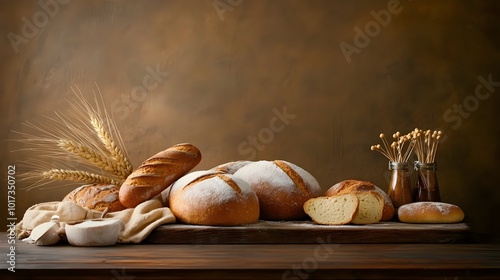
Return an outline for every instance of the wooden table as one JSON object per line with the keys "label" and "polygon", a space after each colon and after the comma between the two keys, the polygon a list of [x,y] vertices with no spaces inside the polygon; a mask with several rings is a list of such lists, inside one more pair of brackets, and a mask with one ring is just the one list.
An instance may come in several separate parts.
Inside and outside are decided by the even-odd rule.
{"label": "wooden table", "polygon": [[9,251],[6,236],[1,236],[1,279],[8,279],[90,279],[179,279],[270,279],[452,279],[500,279],[500,244],[244,244],[210,245],[148,244],[132,245],[119,245],[108,247],[73,247],[66,244],[46,247],[26,244],[16,239],[15,250],[16,273],[8,271],[7,255]]}

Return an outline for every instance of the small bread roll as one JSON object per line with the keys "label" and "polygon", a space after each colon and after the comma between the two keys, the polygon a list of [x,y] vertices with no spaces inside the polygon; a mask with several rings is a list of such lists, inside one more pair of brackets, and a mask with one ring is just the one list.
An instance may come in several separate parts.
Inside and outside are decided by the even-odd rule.
{"label": "small bread roll", "polygon": [[308,172],[292,163],[281,160],[267,161],[262,160],[250,163],[236,171],[234,175],[249,183],[250,187],[254,190],[258,197],[260,206],[260,219],[265,220],[300,220],[306,218],[307,216],[303,208],[304,203],[309,199],[319,196],[321,189],[319,184],[315,178]]}
{"label": "small bread roll", "polygon": [[350,223],[358,211],[358,207],[359,201],[356,195],[352,194],[343,194],[335,196],[311,198],[305,202],[303,207],[305,212],[309,215],[314,222],[318,224],[329,225],[341,225]]}
{"label": "small bread roll", "polygon": [[169,204],[171,210],[175,217],[180,221],[187,224],[210,225],[220,225],[225,226],[249,224],[257,222],[259,217],[259,202],[255,193],[246,182],[239,178],[230,174],[225,174],[213,171],[196,171],[183,176],[170,187]]}
{"label": "small bread roll", "polygon": [[115,185],[105,184],[86,184],[88,185],[83,185],[75,189],[69,193],[64,197],[62,201],[70,201],[75,203],[83,207],[94,210],[103,212],[107,209],[108,212],[112,212],[124,210],[126,208],[119,200],[119,187]]}
{"label": "small bread roll", "polygon": [[464,213],[461,208],[455,205],[441,202],[415,202],[408,204],[402,205],[398,210],[398,217],[401,222],[412,223],[456,223],[461,222],[464,218]]}
{"label": "small bread roll", "polygon": [[391,200],[389,196],[381,189],[374,184],[370,182],[358,180],[344,180],[334,185],[326,191],[325,196],[331,196],[344,193],[361,193],[371,191],[375,191],[383,197],[384,201],[384,206],[381,221],[387,221],[392,219],[395,213],[395,209]]}

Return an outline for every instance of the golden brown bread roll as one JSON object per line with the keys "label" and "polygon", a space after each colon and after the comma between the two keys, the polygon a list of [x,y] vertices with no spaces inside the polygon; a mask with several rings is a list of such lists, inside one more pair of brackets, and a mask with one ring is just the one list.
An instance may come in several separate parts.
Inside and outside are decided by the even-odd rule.
{"label": "golden brown bread roll", "polygon": [[464,213],[461,208],[455,205],[447,203],[439,202],[416,202],[412,203],[403,205],[398,208],[398,217],[399,221],[409,223],[456,223],[461,222],[464,218]]}
{"label": "golden brown bread roll", "polygon": [[103,212],[107,209],[108,212],[120,211],[127,208],[121,204],[119,200],[119,187],[115,185],[101,184],[86,184],[88,185],[83,185],[75,189],[69,193],[64,197],[62,201],[70,201],[75,203],[81,206],[86,208]]}
{"label": "golden brown bread roll", "polygon": [[173,146],[156,154],[145,161],[135,170],[127,178],[120,188],[119,195],[120,202],[127,207],[132,208],[143,202],[152,198],[160,193],[178,179],[187,173],[197,165],[201,160],[201,152],[193,145],[185,143]]}
{"label": "golden brown bread roll", "polygon": [[303,169],[292,163],[281,160],[267,161],[262,160],[250,163],[236,171],[234,175],[246,181],[256,193],[259,200],[260,210],[260,219],[265,220],[299,220],[303,219],[307,216],[303,208],[304,203],[311,198],[319,196],[321,189],[316,179],[309,173]]}
{"label": "golden brown bread roll", "polygon": [[386,221],[390,220],[394,217],[395,213],[395,209],[389,196],[381,189],[372,183],[371,182],[356,180],[344,180],[334,185],[326,191],[325,196],[331,196],[346,193],[353,193],[371,191],[375,191],[379,193],[383,197],[384,201],[384,207],[382,215],[381,221]]}
{"label": "golden brown bread roll", "polygon": [[187,224],[210,225],[220,225],[227,226],[249,224],[257,222],[259,217],[259,202],[255,193],[245,181],[231,174],[226,174],[214,171],[197,171],[188,174],[176,181],[170,188],[169,202],[170,208],[175,217],[180,221]]}

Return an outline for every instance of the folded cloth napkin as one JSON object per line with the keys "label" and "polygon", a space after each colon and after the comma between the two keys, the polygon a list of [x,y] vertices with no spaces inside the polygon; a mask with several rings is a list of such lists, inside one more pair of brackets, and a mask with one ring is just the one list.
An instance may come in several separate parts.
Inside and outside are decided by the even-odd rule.
{"label": "folded cloth napkin", "polygon": [[73,222],[88,219],[103,218],[119,218],[124,222],[125,227],[120,236],[118,242],[121,243],[140,243],[159,225],[176,222],[175,217],[168,207],[164,207],[160,199],[154,198],[140,204],[134,208],[129,208],[118,212],[105,213],[104,217],[102,212],[97,211],[82,207],[73,202],[66,201],[62,202],[57,201],[42,203],[34,205],[27,209],[21,222],[16,225],[16,234],[19,239],[23,239],[29,236],[31,232],[37,225],[50,221],[53,215],[58,215],[62,225],[69,222]]}
{"label": "folded cloth napkin", "polygon": [[125,227],[119,238],[119,243],[139,243],[145,239],[151,232],[154,229],[159,225],[176,222],[176,218],[168,207],[164,207],[159,199],[151,199],[140,204],[134,208],[130,208],[120,211],[109,213],[105,215],[105,218],[119,218],[125,223]]}

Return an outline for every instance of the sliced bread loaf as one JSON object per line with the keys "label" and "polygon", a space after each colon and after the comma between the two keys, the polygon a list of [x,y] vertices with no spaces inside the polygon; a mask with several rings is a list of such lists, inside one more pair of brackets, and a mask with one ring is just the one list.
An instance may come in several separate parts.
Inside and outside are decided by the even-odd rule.
{"label": "sliced bread loaf", "polygon": [[376,223],[380,221],[382,217],[384,206],[384,198],[378,192],[374,191],[368,191],[366,192],[362,192],[356,193],[359,203],[358,210],[351,222],[354,224],[369,224]]}
{"label": "sliced bread loaf", "polygon": [[329,197],[318,197],[307,200],[304,204],[304,210],[311,218],[315,223],[329,225],[341,225],[350,223],[358,210],[358,197],[354,194],[343,194]]}

